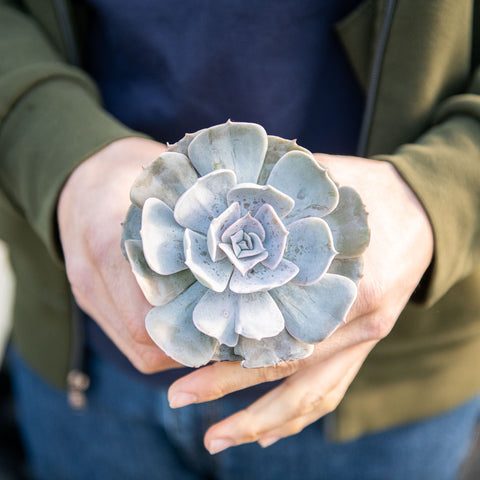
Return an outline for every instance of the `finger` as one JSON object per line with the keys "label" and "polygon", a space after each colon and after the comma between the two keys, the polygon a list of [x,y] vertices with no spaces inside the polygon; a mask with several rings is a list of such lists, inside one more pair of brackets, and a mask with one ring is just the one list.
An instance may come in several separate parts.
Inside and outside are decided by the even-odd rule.
{"label": "finger", "polygon": [[129,264],[125,260],[124,264],[118,265],[107,270],[109,273],[109,279],[102,277],[108,296],[108,301],[112,306],[117,314],[117,318],[121,319],[125,327],[133,342],[153,347],[154,343],[148,334],[145,325],[145,318],[147,314],[152,307],[146,300],[141,291],[131,271]]}
{"label": "finger", "polygon": [[347,377],[350,382],[353,377],[351,372],[357,370],[373,346],[362,345],[345,350],[324,362],[301,371],[290,377],[278,387],[265,395],[244,410],[238,412],[210,428],[205,435],[205,445],[211,454],[232,446],[257,441],[267,434],[300,417],[318,418],[330,412],[337,406],[342,396],[333,395],[338,386]]}
{"label": "finger", "polygon": [[88,313],[115,345],[126,357],[137,370],[143,373],[148,374],[158,372],[167,369],[180,367],[181,365],[169,357],[157,346],[152,341],[152,345],[140,344],[134,341],[124,325],[118,320],[120,316],[117,310],[106,307],[102,310],[94,309]]}
{"label": "finger", "polygon": [[149,374],[172,368],[177,368],[182,366],[164,353],[152,340],[150,344],[144,343],[139,343],[133,339],[131,334],[121,320],[121,314],[118,309],[106,307],[106,310],[93,316],[97,323],[116,346],[128,359],[137,370],[145,374]]}
{"label": "finger", "polygon": [[280,364],[275,367],[268,367],[253,369],[248,369],[241,366],[239,362],[217,362],[197,370],[175,381],[170,387],[168,393],[169,403],[172,408],[178,408],[193,403],[200,403],[220,398],[229,393],[247,388],[251,386],[280,379],[292,374],[300,368],[300,362],[289,362]]}
{"label": "finger", "polygon": [[[259,438],[258,443],[265,448],[275,443],[279,440],[286,437],[300,433],[306,427],[318,420],[323,416],[321,412],[316,410],[301,416],[287,422],[279,427],[266,432]],[[331,400],[326,399],[326,403],[332,404],[337,407],[351,383],[357,374],[360,368],[363,363],[364,359],[360,356],[357,361],[353,363],[348,373],[342,377],[336,387],[328,394]]]}
{"label": "finger", "polygon": [[100,239],[96,239],[97,233],[92,232],[89,241],[89,247],[86,251],[86,255],[89,261],[91,274],[82,281],[87,284],[92,277],[97,280],[97,284],[102,281],[101,296],[97,294],[89,298],[92,303],[103,302],[105,313],[111,314],[110,320],[115,323],[122,323],[134,342],[150,346],[154,345],[146,330],[144,319],[151,308],[141,291],[131,270],[130,265],[122,255],[119,247],[121,240],[121,230],[120,223],[105,226],[111,231],[116,232],[114,238],[105,246]]}
{"label": "finger", "polygon": [[230,393],[262,383],[273,381],[290,376],[299,370],[327,359],[344,349],[360,343],[372,341],[379,335],[377,324],[382,325],[381,320],[375,320],[373,328],[371,324],[373,319],[369,317],[363,317],[342,326],[332,335],[315,346],[315,350],[311,356],[304,359],[290,362],[284,362],[274,367],[267,367],[254,369],[244,368],[237,362],[218,362],[199,369],[177,380],[170,386],[168,394],[171,408],[178,408],[194,403],[200,403],[220,398]]}
{"label": "finger", "polygon": [[[171,368],[179,367],[180,365],[164,353],[150,338],[146,332],[144,324],[144,318],[150,307],[146,303],[146,309],[142,310],[144,299],[139,303],[138,307],[132,307],[134,300],[129,292],[139,288],[135,284],[131,287],[127,286],[125,295],[119,295],[125,300],[120,306],[114,301],[110,291],[107,287],[107,283],[92,264],[88,267],[90,281],[84,283],[80,289],[73,289],[76,300],[80,307],[93,318],[104,332],[125,355],[136,369],[143,373],[152,373]],[[130,308],[122,305],[130,303]],[[140,310],[140,314],[134,310]]]}

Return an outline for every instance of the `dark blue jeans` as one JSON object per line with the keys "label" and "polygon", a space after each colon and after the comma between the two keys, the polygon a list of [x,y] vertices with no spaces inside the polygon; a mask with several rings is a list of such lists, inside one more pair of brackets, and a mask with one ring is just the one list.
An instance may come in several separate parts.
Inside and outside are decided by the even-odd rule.
{"label": "dark blue jeans", "polygon": [[235,480],[294,480],[298,479],[359,480],[431,480],[454,479],[468,451],[480,409],[480,397],[454,410],[431,419],[371,435],[346,443],[333,443],[324,436],[324,423],[319,421],[307,428],[300,434],[281,441],[264,450],[255,443],[233,448],[212,457],[203,447],[202,438],[208,426],[243,407],[251,400],[233,395],[214,402],[172,410],[168,406],[166,389],[156,388],[140,383],[95,355],[90,360],[91,386],[88,397],[88,408],[81,412],[70,410],[65,394],[46,385],[13,353],[10,357],[21,427],[35,478],[47,480],[113,480],[142,479],[183,480],[206,479]]}

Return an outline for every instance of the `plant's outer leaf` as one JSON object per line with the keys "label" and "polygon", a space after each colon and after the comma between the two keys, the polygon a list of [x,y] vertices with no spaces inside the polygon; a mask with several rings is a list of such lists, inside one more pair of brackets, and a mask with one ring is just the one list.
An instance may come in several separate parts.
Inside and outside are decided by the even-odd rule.
{"label": "plant's outer leaf", "polygon": [[141,237],[140,233],[142,212],[139,208],[132,204],[130,206],[126,216],[126,218],[122,225],[121,247],[124,257],[128,260],[127,253],[125,247],[125,242],[128,240],[137,240],[141,241]]}
{"label": "plant's outer leaf", "polygon": [[258,340],[278,335],[284,329],[284,322],[283,317],[277,305],[267,292],[261,292],[245,295],[239,295],[229,291],[218,293],[208,290],[193,310],[193,321],[197,328],[208,336],[215,338],[222,344],[233,347],[237,344],[240,335]]}
{"label": "plant's outer leaf", "polygon": [[240,361],[244,359],[235,353],[233,347],[229,347],[226,345],[219,344],[212,358],[212,361]]}
{"label": "plant's outer leaf", "polygon": [[167,144],[168,148],[167,151],[177,152],[182,154],[188,157],[188,148],[193,139],[199,134],[203,132],[208,129],[202,129],[193,133],[189,133],[185,134],[183,138],[173,144]]}
{"label": "plant's outer leaf", "polygon": [[284,155],[276,164],[272,170],[267,183],[273,186],[293,199],[295,203],[293,210],[283,219],[286,224],[299,219],[311,216],[322,217],[331,212],[336,206],[338,202],[338,189],[327,173],[310,155],[297,151],[293,151]]}
{"label": "plant's outer leaf", "polygon": [[188,148],[188,157],[200,175],[205,175],[213,170],[222,169],[234,170],[239,183],[248,182],[256,183],[266,152],[268,142],[266,132],[260,125],[249,123],[236,123],[229,122],[206,129],[193,139]]}
{"label": "plant's outer leaf", "polygon": [[311,155],[310,151],[296,144],[296,140],[289,140],[276,136],[268,135],[268,146],[264,161],[257,183],[260,185],[266,184],[272,169],[281,157],[288,152],[293,151],[300,151],[305,153]]}
{"label": "plant's outer leaf", "polygon": [[277,365],[282,362],[296,360],[308,357],[313,351],[313,345],[300,342],[288,334],[287,330],[282,330],[279,335],[263,339],[259,341],[247,338],[241,337],[235,349],[235,353],[246,359],[242,362],[242,366],[248,368],[257,368]]}
{"label": "plant's outer leaf", "polygon": [[147,315],[145,322],[147,331],[154,342],[169,356],[181,364],[191,367],[198,367],[204,365],[210,361],[217,350],[218,342],[213,338],[209,337],[198,330],[193,323],[192,314],[195,306],[207,290],[200,283],[195,282],[191,287],[166,305],[153,308]]}
{"label": "plant's outer leaf", "polygon": [[235,324],[235,331],[243,337],[250,338],[257,340],[278,335],[284,328],[284,320],[280,310],[268,292],[258,292],[245,295],[237,295],[238,299],[238,314]]}
{"label": "plant's outer leaf", "polygon": [[316,217],[309,217],[294,222],[289,225],[289,237],[288,235],[285,257],[299,267],[299,273],[291,282],[300,285],[310,285],[317,282],[327,270],[336,254],[331,233],[327,224],[324,220]]}
{"label": "plant's outer leaf", "polygon": [[132,203],[141,209],[147,198],[153,197],[162,200],[172,209],[180,196],[195,183],[198,177],[189,160],[186,156],[179,153],[166,151],[150,164],[138,175],[133,184],[130,193]]}
{"label": "plant's outer leaf", "polygon": [[334,211],[324,218],[328,224],[332,232],[335,248],[339,253],[339,257],[354,257],[363,253],[369,244],[370,236],[370,231],[368,225],[368,215],[359,194],[352,187],[341,187],[339,190],[340,199],[338,205]]}
{"label": "plant's outer leaf", "polygon": [[326,338],[335,331],[338,326],[344,321],[347,314],[356,297],[357,290],[354,282],[347,278],[339,275],[325,274],[318,283],[308,286],[298,286],[291,283],[283,286],[270,292],[283,314],[287,331],[298,340],[307,343],[317,343]]}
{"label": "plant's outer leaf", "polygon": [[329,268],[328,273],[336,274],[344,276],[351,279],[358,286],[360,281],[363,276],[364,266],[364,260],[362,256],[359,257],[341,258],[336,257],[332,262]]}
{"label": "plant's outer leaf", "polygon": [[184,229],[174,219],[173,212],[165,203],[158,199],[151,197],[145,203],[142,212],[142,222],[141,235],[145,259],[152,270],[161,275],[169,275],[186,269],[183,243]]}
{"label": "plant's outer leaf", "polygon": [[238,335],[235,331],[235,325],[238,314],[238,296],[229,290],[219,293],[208,290],[200,300],[193,311],[193,321],[196,327],[202,332],[209,336],[217,339],[222,344],[232,347],[236,345],[238,340]]}
{"label": "plant's outer leaf", "polygon": [[184,270],[171,275],[159,275],[149,268],[144,257],[141,241],[137,240],[126,240],[125,246],[129,261],[138,284],[148,302],[154,306],[159,306],[170,302],[195,282],[195,278],[189,270]]}

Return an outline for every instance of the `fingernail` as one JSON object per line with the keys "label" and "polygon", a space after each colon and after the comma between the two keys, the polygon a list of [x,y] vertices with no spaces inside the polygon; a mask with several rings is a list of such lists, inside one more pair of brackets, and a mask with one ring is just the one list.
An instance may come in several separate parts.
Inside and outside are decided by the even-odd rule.
{"label": "fingernail", "polygon": [[259,439],[258,442],[262,448],[265,448],[270,446],[277,442],[279,439],[280,441],[280,437],[264,437],[266,438]]}
{"label": "fingernail", "polygon": [[207,449],[212,455],[231,447],[235,444],[234,443],[233,441],[229,439],[224,439],[220,438],[222,439],[216,439],[211,441],[208,446]]}
{"label": "fingernail", "polygon": [[170,400],[169,398],[169,404],[171,408],[178,408],[189,405],[193,403],[196,403],[198,399],[196,395],[189,393],[181,392],[177,392],[179,393],[174,394]]}

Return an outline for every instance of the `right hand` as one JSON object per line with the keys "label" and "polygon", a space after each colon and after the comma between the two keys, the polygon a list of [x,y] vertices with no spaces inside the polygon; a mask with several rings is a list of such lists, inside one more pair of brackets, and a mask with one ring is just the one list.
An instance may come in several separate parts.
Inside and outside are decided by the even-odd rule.
{"label": "right hand", "polygon": [[214,400],[247,387],[284,378],[285,380],[245,409],[237,412],[209,428],[205,436],[205,444],[210,453],[216,453],[229,447],[256,441],[263,446],[268,446],[280,439],[297,433],[307,426],[336,408],[372,348],[389,333],[430,263],[432,258],[434,245],[433,232],[427,215],[418,199],[393,166],[387,163],[355,157],[332,156],[317,154],[316,159],[329,169],[338,184],[353,186],[359,193],[369,213],[369,224],[371,231],[371,242],[364,255],[365,265],[363,278],[359,285],[358,296],[349,313],[346,322],[330,336],[316,345],[312,355],[304,359],[281,363],[273,367],[255,368],[242,368],[238,362],[220,362],[200,368],[175,381],[169,389],[170,406],[177,407]]}
{"label": "right hand", "polygon": [[122,229],[121,224],[124,220],[130,204],[129,193],[134,180],[144,166],[160,155],[167,148],[163,144],[143,138],[125,138],[114,142],[93,155],[75,169],[64,186],[59,199],[57,212],[61,241],[65,258],[67,274],[75,298],[80,307],[91,316],[138,370],[144,373],[151,373],[179,366],[156,346],[147,334],[144,324],[145,316],[151,308],[138,286],[129,264],[122,255],[120,247]]}

